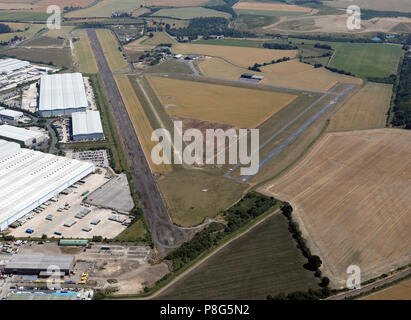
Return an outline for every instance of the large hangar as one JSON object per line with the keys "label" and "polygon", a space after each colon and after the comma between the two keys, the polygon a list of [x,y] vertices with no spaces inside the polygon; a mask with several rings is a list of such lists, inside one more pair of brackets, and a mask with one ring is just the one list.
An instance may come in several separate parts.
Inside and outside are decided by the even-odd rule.
{"label": "large hangar", "polygon": [[39,116],[48,117],[72,114],[73,112],[86,111],[89,107],[84,84],[82,74],[80,73],[68,73],[64,74],[45,75],[40,78],[40,96],[38,110]]}
{"label": "large hangar", "polygon": [[77,141],[82,140],[86,140],[103,139],[104,137],[102,125],[100,117],[100,112],[88,110],[84,112],[76,112],[72,114],[73,140]]}
{"label": "large hangar", "polygon": [[9,59],[0,60],[0,74],[2,74],[6,75],[18,70],[28,67],[30,64],[29,62],[16,59],[12,58],[7,58]]}
{"label": "large hangar", "polygon": [[8,274],[29,274],[38,275],[45,272],[51,274],[59,272],[63,273],[67,276],[72,270],[75,263],[75,257],[66,255],[53,256],[41,255],[26,255],[18,254],[13,256],[6,265],[4,272]]}
{"label": "large hangar", "polygon": [[7,229],[9,225],[40,205],[55,196],[62,191],[91,173],[95,171],[95,166],[91,163],[71,159],[22,148],[17,143],[0,140],[0,231]]}

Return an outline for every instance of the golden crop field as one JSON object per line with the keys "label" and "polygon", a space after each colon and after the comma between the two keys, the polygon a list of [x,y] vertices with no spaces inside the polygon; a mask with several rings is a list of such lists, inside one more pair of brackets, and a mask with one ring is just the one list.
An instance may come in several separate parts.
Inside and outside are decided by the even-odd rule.
{"label": "golden crop field", "polygon": [[310,8],[304,7],[296,5],[292,5],[276,3],[272,3],[250,2],[244,2],[240,1],[242,2],[237,2],[237,4],[232,8],[236,9],[255,10],[283,11],[292,12],[310,12],[313,10]]}
{"label": "golden crop field", "polygon": [[156,165],[152,163],[151,158],[151,151],[156,143],[151,141],[151,137],[153,129],[136,94],[131,82],[127,75],[116,75],[115,79],[120,91],[123,100],[126,106],[129,115],[140,142],[142,145],[146,158],[149,163],[150,167],[153,172],[162,172],[170,170],[172,166],[162,165]]}
{"label": "golden crop field", "polygon": [[122,1],[114,0],[102,0],[91,6],[84,9],[72,11],[66,14],[65,16],[71,18],[97,17],[111,17],[113,13],[117,11],[128,12],[132,12],[141,8],[139,7],[144,4],[144,0],[120,0]]}
{"label": "golden crop field", "polygon": [[[385,0],[356,0],[356,5],[363,9],[379,10],[384,11],[392,11],[407,12],[411,12],[411,4],[409,0],[393,0],[389,1]],[[335,0],[333,1],[327,1],[326,5],[329,6],[345,9],[350,5],[352,5],[352,0]]]}
{"label": "golden crop field", "polygon": [[[262,73],[254,73],[265,77],[262,83],[271,85],[286,86],[302,89],[311,90],[327,90],[334,86],[337,82],[350,83],[361,85],[363,81],[359,78],[342,75],[329,71],[324,68],[319,68],[315,69],[307,64],[301,63],[296,60],[289,60],[291,61],[261,67]],[[246,69],[235,66],[219,58],[212,58],[203,60],[198,62],[198,67],[201,73],[206,76],[230,79],[238,79],[242,73],[253,73]]]}
{"label": "golden crop field", "polygon": [[219,57],[235,65],[246,68],[252,66],[256,63],[270,62],[284,57],[288,57],[292,58],[296,56],[297,52],[296,50],[276,50],[257,48],[225,46],[179,43],[173,47],[173,52],[177,54],[193,54]]}
{"label": "golden crop field", "polygon": [[74,46],[78,63],[78,68],[80,72],[87,73],[98,73],[98,69],[96,61],[90,43],[86,30],[81,29],[73,32],[73,37],[81,39],[75,42],[74,41]]}
{"label": "golden crop field", "polygon": [[298,222],[312,252],[319,255],[323,262],[323,271],[336,286],[345,286],[347,277],[346,270],[349,265],[358,265],[361,269],[361,280],[365,281],[409,263],[411,258],[410,244],[411,240],[411,155],[411,131],[398,129],[378,129],[325,134],[300,163],[282,176],[263,187],[263,192],[290,202],[295,210],[293,214]]}
{"label": "golden crop field", "polygon": [[294,100],[297,96],[288,94],[227,86],[190,81],[170,79],[161,77],[150,77],[149,81],[154,90],[169,114],[188,118],[192,118],[217,123],[229,124],[241,128],[255,128]]}
{"label": "golden crop field", "polygon": [[112,32],[113,31],[100,29],[97,31],[97,35],[102,48],[111,70],[114,72],[127,68],[128,64],[122,53],[119,49],[119,45],[115,37]]}
{"label": "golden crop field", "polygon": [[411,300],[411,279],[407,280],[405,280],[398,283],[393,286],[387,288],[367,296],[361,299],[362,300]]}
{"label": "golden crop field", "polygon": [[145,0],[145,5],[148,7],[158,6],[160,7],[164,6],[165,7],[169,6],[172,7],[183,7],[198,6],[206,3],[210,1],[206,0]]}
{"label": "golden crop field", "polygon": [[389,110],[392,91],[392,85],[369,82],[332,116],[328,130],[331,131],[338,131],[362,129],[366,129],[381,128],[385,127],[388,108]]}

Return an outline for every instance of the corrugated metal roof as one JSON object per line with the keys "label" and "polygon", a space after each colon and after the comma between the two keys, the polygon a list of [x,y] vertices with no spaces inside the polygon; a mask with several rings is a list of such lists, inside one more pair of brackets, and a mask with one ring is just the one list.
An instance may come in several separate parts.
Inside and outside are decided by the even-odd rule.
{"label": "corrugated metal roof", "polygon": [[17,117],[22,117],[24,114],[21,112],[8,109],[0,109],[0,115],[2,116]]}
{"label": "corrugated metal roof", "polygon": [[9,59],[0,60],[0,74],[6,73],[4,74],[6,74],[19,69],[26,67],[27,67],[31,64],[29,62],[11,58],[7,58]]}
{"label": "corrugated metal roof", "polygon": [[30,139],[35,139],[40,137],[43,136],[43,133],[38,131],[30,130],[23,128],[16,127],[8,125],[0,125],[0,137],[3,137],[19,141],[24,142]]}
{"label": "corrugated metal roof", "polygon": [[[90,163],[52,155],[24,148],[20,148],[18,144],[10,142],[3,143],[4,140],[0,140],[0,224],[16,215],[42,200],[43,202],[52,197],[55,191],[65,187],[69,182],[73,183],[87,174],[94,170],[94,165]],[[8,150],[12,150],[12,153],[7,154]]]}
{"label": "corrugated metal roof", "polygon": [[67,73],[65,74],[42,75],[40,82],[40,93],[39,110],[58,110],[65,109],[88,108],[88,103],[83,80],[81,73]]}
{"label": "corrugated metal roof", "polygon": [[12,256],[12,257],[7,264],[5,269],[30,269],[47,270],[51,266],[57,266],[61,270],[65,270],[70,269],[73,265],[75,260],[74,256],[60,255],[49,255],[51,256],[43,255],[28,255],[18,254]]}
{"label": "corrugated metal roof", "polygon": [[73,135],[81,135],[88,134],[103,133],[103,130],[101,122],[100,115],[99,111],[94,111],[88,110],[85,112],[76,112],[72,114]]}

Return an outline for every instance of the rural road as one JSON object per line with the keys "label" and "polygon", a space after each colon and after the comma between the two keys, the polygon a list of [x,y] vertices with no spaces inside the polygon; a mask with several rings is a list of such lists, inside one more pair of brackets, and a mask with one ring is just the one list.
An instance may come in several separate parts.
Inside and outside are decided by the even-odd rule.
{"label": "rural road", "polygon": [[240,238],[268,219],[274,215],[279,213],[281,209],[277,209],[277,210],[269,214],[265,217],[238,235],[226,242],[204,258],[192,266],[174,279],[172,281],[149,297],[143,298],[137,298],[132,300],[145,300],[154,299],[165,291],[170,287],[190,273],[199,267],[205,262],[226,247],[236,240]]}
{"label": "rural road", "polygon": [[409,268],[405,270],[383,279],[364,286],[363,286],[359,289],[355,289],[330,297],[324,300],[342,300],[344,299],[353,297],[363,293],[365,293],[375,288],[377,288],[394,281],[405,277],[411,274],[411,268]]}

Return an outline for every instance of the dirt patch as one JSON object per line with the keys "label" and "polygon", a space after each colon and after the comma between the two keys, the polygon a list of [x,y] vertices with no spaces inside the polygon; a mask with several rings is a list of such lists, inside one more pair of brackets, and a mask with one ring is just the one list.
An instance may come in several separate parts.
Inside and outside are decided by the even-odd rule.
{"label": "dirt patch", "polygon": [[313,10],[310,8],[295,5],[291,5],[274,3],[270,3],[250,2],[239,2],[232,8],[236,9],[257,10],[281,11],[292,12],[310,12]]}

